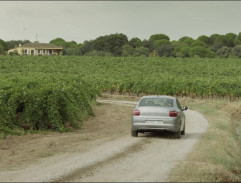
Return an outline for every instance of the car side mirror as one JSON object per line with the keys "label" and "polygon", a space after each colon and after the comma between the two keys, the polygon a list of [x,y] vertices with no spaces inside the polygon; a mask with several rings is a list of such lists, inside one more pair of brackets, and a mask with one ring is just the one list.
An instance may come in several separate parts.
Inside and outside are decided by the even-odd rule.
{"label": "car side mirror", "polygon": [[187,106],[183,106],[182,109],[183,111],[188,109],[188,107]]}

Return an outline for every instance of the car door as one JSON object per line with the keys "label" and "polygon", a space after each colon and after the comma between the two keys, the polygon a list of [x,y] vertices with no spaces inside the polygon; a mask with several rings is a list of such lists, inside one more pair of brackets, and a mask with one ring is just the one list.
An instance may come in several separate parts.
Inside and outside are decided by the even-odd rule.
{"label": "car door", "polygon": [[176,99],[177,107],[180,111],[181,117],[181,131],[183,129],[184,125],[184,113],[181,106],[180,101],[179,103],[178,99]]}

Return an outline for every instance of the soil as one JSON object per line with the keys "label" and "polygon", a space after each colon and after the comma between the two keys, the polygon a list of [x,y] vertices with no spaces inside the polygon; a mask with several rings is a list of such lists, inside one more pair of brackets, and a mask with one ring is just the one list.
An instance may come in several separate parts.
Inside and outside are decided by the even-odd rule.
{"label": "soil", "polygon": [[136,101],[125,101],[104,100],[99,100],[100,104],[94,107],[95,118],[94,116],[85,121],[81,129],[74,132],[64,133],[50,132],[46,135],[42,134],[34,134],[8,137],[0,141],[0,182],[30,182],[55,181],[102,182],[126,182],[143,181],[148,182],[155,181],[162,182],[166,180],[172,168],[181,163],[187,154],[191,150],[202,134],[207,128],[208,122],[200,113],[190,110],[185,111],[186,117],[186,134],[180,139],[175,139],[173,134],[168,132],[139,134],[136,138],[130,136],[131,122],[131,117]]}

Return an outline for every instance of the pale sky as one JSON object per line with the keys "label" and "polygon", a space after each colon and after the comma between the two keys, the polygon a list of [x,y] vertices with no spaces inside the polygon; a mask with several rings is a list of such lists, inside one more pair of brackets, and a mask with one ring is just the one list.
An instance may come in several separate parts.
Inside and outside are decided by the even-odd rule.
{"label": "pale sky", "polygon": [[134,37],[138,37],[142,40],[147,39],[152,35],[162,33],[168,35],[171,40],[177,40],[184,36],[189,36],[195,39],[201,35],[205,35],[209,36],[215,33],[224,34],[231,32],[237,34],[241,31],[241,1],[148,1],[51,1],[0,1],[0,38],[6,41],[13,40],[20,40],[27,39],[31,41],[35,41],[37,36],[37,40],[44,43],[49,41],[58,37],[62,38],[67,41],[74,41],[81,43],[86,40],[91,40],[101,36],[118,33],[122,33],[126,35],[129,40]]}

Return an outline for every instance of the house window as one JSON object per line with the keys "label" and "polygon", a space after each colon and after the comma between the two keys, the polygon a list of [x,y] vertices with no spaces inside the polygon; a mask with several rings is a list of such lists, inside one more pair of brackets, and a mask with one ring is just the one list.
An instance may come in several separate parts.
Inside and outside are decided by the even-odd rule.
{"label": "house window", "polygon": [[41,54],[41,50],[38,50],[38,54]]}
{"label": "house window", "polygon": [[27,55],[28,54],[28,50],[26,49],[24,49],[24,54]]}
{"label": "house window", "polygon": [[45,55],[46,54],[46,50],[43,50],[43,54]]}
{"label": "house window", "polygon": [[49,55],[52,55],[52,50],[49,50]]}
{"label": "house window", "polygon": [[31,50],[31,55],[34,55],[34,50]]}

